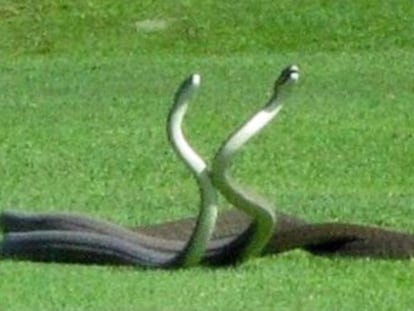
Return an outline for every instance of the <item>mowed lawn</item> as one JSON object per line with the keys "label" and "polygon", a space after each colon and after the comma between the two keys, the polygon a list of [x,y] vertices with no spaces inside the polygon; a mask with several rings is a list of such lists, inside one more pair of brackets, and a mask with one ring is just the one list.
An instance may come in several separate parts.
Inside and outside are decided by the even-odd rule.
{"label": "mowed lawn", "polygon": [[[191,72],[202,74],[202,86],[188,113],[184,128],[194,145],[207,159],[211,159],[223,139],[265,102],[280,70],[287,64],[296,63],[301,67],[301,79],[277,120],[252,141],[235,160],[233,171],[238,180],[265,195],[280,209],[316,222],[337,220],[388,227],[414,233],[414,78],[412,72],[414,45],[411,1],[306,1],[127,1],[6,1],[0,1],[0,209],[80,212],[125,225],[149,224],[196,215],[198,201],[197,190],[190,175],[169,147],[165,132],[165,120],[176,86]],[[411,310],[414,305],[414,261],[395,261],[364,259],[314,257],[301,251],[293,251],[285,254],[254,259],[235,267],[218,269],[202,267],[172,271],[0,261],[0,310],[319,310]],[[222,210],[230,207],[222,200]]]}

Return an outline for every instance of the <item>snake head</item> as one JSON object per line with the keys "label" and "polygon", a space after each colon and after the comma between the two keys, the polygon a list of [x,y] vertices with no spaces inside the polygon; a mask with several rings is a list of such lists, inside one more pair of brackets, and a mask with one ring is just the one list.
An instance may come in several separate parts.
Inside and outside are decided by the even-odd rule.
{"label": "snake head", "polygon": [[275,90],[276,90],[281,86],[286,84],[290,84],[296,82],[299,78],[299,67],[296,65],[290,65],[288,66],[282,70],[278,78],[275,83]]}

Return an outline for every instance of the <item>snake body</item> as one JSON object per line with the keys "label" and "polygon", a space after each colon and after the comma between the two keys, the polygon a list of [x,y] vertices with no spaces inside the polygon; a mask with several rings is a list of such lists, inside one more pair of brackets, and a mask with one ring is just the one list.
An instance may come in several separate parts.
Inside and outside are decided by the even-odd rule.
{"label": "snake body", "polygon": [[[36,230],[63,230],[71,232],[91,232],[123,237],[122,241],[130,240],[132,244],[137,238],[142,244],[146,241],[169,253],[178,253],[182,250],[193,230],[196,222],[195,218],[189,218],[158,224],[149,225],[136,228],[125,229],[104,221],[73,214],[33,214],[18,212],[4,211],[1,216],[4,232],[10,232],[8,243],[18,246],[13,255],[23,259],[35,261],[71,262],[87,264],[137,265],[136,260],[130,257],[121,256],[121,253],[109,255],[101,250],[96,251],[73,249],[72,245],[67,245],[59,251],[57,245],[45,243],[44,239],[35,239],[32,233]],[[318,223],[306,223],[303,219],[282,213],[276,213],[277,223],[272,236],[265,248],[263,254],[277,254],[295,249],[301,249],[315,255],[328,256],[355,257],[364,257],[386,259],[406,259],[414,257],[414,235],[393,230],[370,226],[336,222]],[[230,243],[236,241],[251,224],[251,218],[237,210],[232,210],[221,213],[217,220],[216,229],[204,255],[202,262],[209,265],[224,265],[236,262],[238,254],[237,248],[232,249],[228,247]],[[22,243],[26,243],[26,247],[22,247]],[[53,257],[50,251],[51,246]]]}
{"label": "snake body", "polygon": [[271,122],[280,111],[282,107],[281,102],[281,96],[285,95],[291,87],[299,78],[299,68],[295,65],[291,65],[286,67],[275,82],[273,94],[266,105],[245,122],[223,143],[213,160],[212,179],[214,185],[232,205],[237,207],[245,212],[252,217],[252,223],[248,230],[248,242],[243,249],[240,250],[240,260],[260,255],[271,237],[276,224],[276,217],[273,206],[262,197],[238,184],[232,177],[229,172],[230,164],[230,160],[234,158],[235,153],[241,149],[249,140],[260,132],[265,126]]}

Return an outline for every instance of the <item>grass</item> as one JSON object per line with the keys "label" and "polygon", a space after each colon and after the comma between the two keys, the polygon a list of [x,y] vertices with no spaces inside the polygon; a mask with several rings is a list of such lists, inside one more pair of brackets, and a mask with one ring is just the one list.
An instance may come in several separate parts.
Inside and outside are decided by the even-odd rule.
{"label": "grass", "polygon": [[[185,128],[197,148],[209,159],[228,133],[265,101],[278,71],[287,63],[298,62],[303,73],[301,81],[278,120],[242,152],[235,162],[234,171],[238,178],[264,193],[283,210],[316,221],[333,219],[385,226],[413,232],[414,185],[413,79],[409,70],[413,61],[413,26],[409,18],[414,10],[408,0],[389,2],[350,1],[334,3],[326,1],[278,1],[181,2],[145,1],[134,2],[96,1],[4,1],[0,2],[0,110],[0,207],[40,211],[77,211],[127,225],[153,223],[193,215],[197,201],[196,189],[185,167],[178,163],[166,140],[164,124],[174,90],[183,77],[197,69],[202,75],[204,84],[188,115]],[[407,310],[413,306],[413,261],[387,261],[316,258],[297,250],[283,255],[256,259],[230,269],[197,268],[177,271],[151,271],[140,269],[0,262],[0,310],[223,310],[356,310]]]}

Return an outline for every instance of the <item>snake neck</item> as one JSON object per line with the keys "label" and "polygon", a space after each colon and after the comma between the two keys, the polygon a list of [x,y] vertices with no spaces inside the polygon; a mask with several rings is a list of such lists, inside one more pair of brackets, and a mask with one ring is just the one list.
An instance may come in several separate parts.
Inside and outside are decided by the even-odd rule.
{"label": "snake neck", "polygon": [[203,160],[194,150],[187,140],[182,130],[182,123],[188,107],[188,100],[194,87],[199,85],[194,85],[194,74],[191,81],[187,79],[180,88],[176,96],[174,105],[169,114],[167,131],[169,140],[179,158],[185,163],[187,167],[192,173],[197,183],[200,196],[199,212],[194,230],[184,248],[168,265],[179,266],[192,266],[198,264],[201,260],[213,231],[217,215],[217,199],[216,192],[211,182],[208,169],[206,164]]}
{"label": "snake neck", "polygon": [[220,191],[231,204],[241,209],[253,218],[251,233],[240,255],[241,260],[260,255],[272,235],[276,221],[272,206],[261,197],[253,192],[246,189],[233,180],[229,172],[231,160],[240,149],[246,143],[259,132],[277,115],[280,110],[281,106],[278,106],[273,109],[264,109],[260,111],[238,129],[221,147],[214,160],[212,178],[214,186]]}

